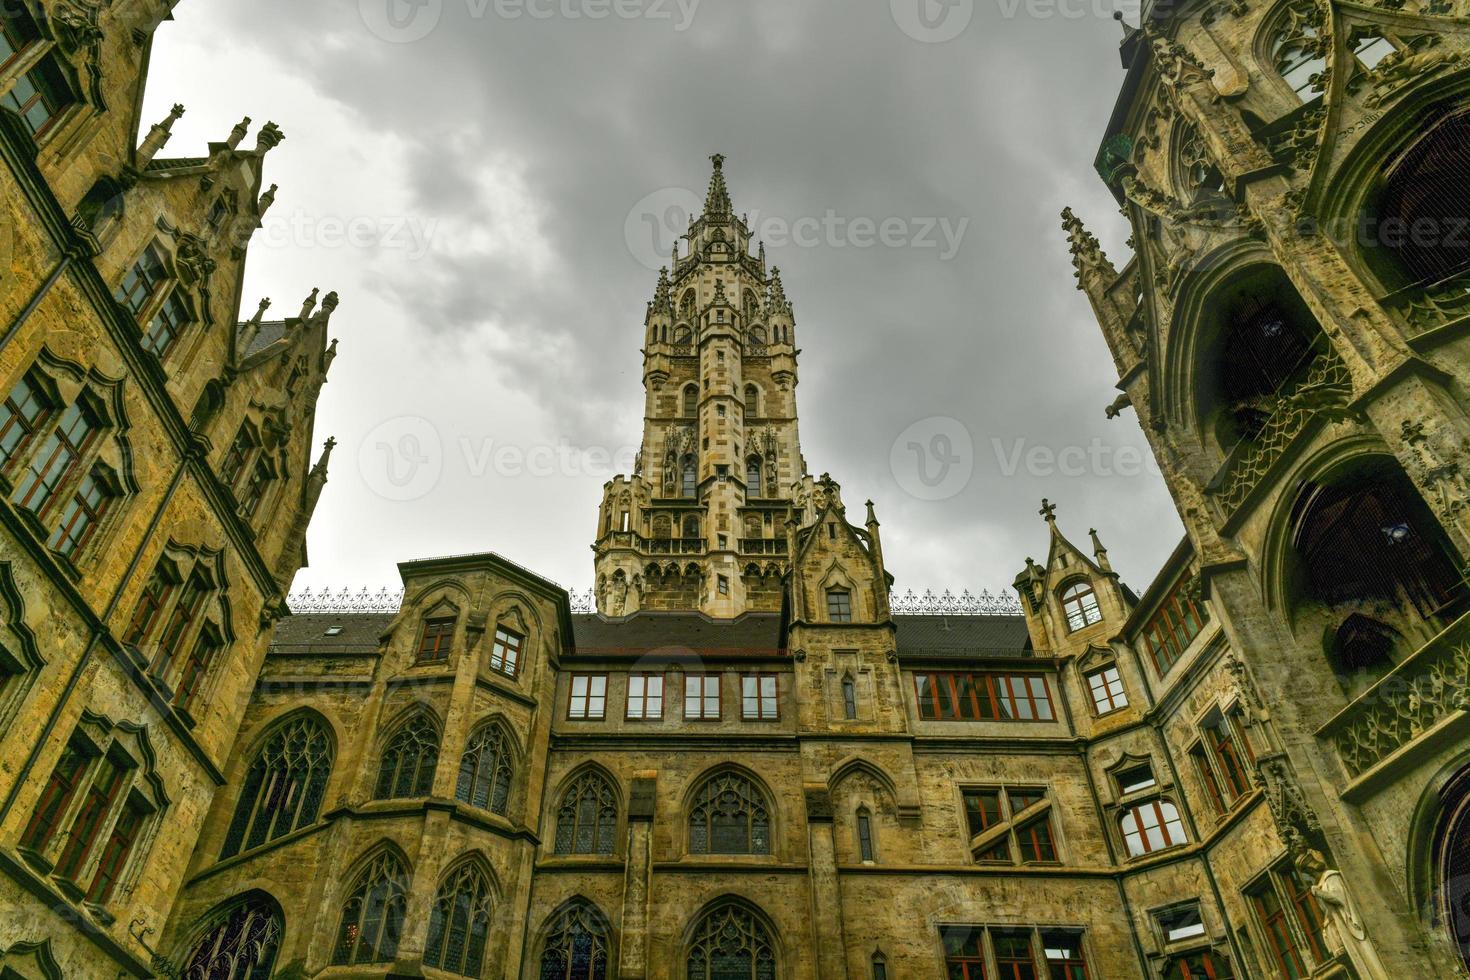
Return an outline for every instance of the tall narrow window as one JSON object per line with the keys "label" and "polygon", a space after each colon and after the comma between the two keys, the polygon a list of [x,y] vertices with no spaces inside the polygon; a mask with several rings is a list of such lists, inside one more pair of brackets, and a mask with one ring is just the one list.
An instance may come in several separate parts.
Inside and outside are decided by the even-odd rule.
{"label": "tall narrow window", "polygon": [[260,443],[253,427],[247,420],[240,428],[220,466],[219,475],[221,482],[233,489],[237,486],[241,476],[259,448]]}
{"label": "tall narrow window", "polygon": [[150,634],[174,587],[174,579],[169,566],[161,561],[146,583],[124,637],[124,642],[136,645],[143,642]]}
{"label": "tall narrow window", "polygon": [[1268,949],[1276,967],[1287,980],[1302,980],[1308,973],[1289,925],[1286,911],[1269,878],[1262,885],[1248,894],[1259,924],[1266,937]]}
{"label": "tall narrow window", "polygon": [[487,724],[479,728],[471,735],[462,758],[456,788],[456,798],[463,802],[504,815],[507,811],[513,768],[508,740],[503,729],[498,724]]}
{"label": "tall narrow window", "polygon": [[64,481],[72,475],[79,464],[98,426],[97,420],[80,398],[62,411],[55,427],[32,459],[29,466],[20,477],[12,494],[12,499],[18,505],[38,513],[42,511]]}
{"label": "tall narrow window", "polygon": [[681,463],[682,469],[681,495],[685,498],[692,499],[696,497],[698,484],[697,477],[697,469],[695,457],[691,455],[686,455]]}
{"label": "tall narrow window", "polygon": [[753,419],[759,417],[759,392],[756,386],[752,384],[747,384],[744,389],[744,412],[747,419]]}
{"label": "tall narrow window", "polygon": [[[1000,790],[987,789],[964,790],[962,796],[969,835],[972,839],[993,828],[1003,825],[1006,819]],[[996,838],[994,842],[974,856],[982,863],[1009,863],[1011,859],[1009,835]]]}
{"label": "tall narrow window", "polygon": [[135,316],[141,314],[167,278],[167,272],[157,246],[149,245],[125,275],[115,294],[115,299]]}
{"label": "tall narrow window", "polygon": [[1304,935],[1307,937],[1309,950],[1318,963],[1325,962],[1328,958],[1323,916],[1316,896],[1311,889],[1312,883],[1290,860],[1278,868],[1278,875]]}
{"label": "tall narrow window", "polygon": [[91,883],[86,894],[86,900],[94,904],[103,905],[110,899],[122,875],[150,811],[138,797],[131,797],[125,802],[103,849]]}
{"label": "tall narrow window", "polygon": [[267,459],[263,457],[257,460],[240,494],[240,511],[247,518],[254,517],[261,505],[274,475]]}
{"label": "tall narrow window", "polygon": [[1078,581],[1067,587],[1062,594],[1062,603],[1069,630],[1075,631],[1099,622],[1102,616],[1096,595],[1090,583],[1083,581]]}
{"label": "tall narrow window", "polygon": [[283,931],[282,917],[274,903],[264,898],[253,898],[236,903],[210,917],[185,960],[181,976],[187,980],[270,980]]}
{"label": "tall narrow window", "polygon": [[842,681],[842,692],[844,716],[845,720],[857,720],[857,697],[855,680],[850,676],[845,676]]}
{"label": "tall narrow window", "polygon": [[556,912],[547,932],[540,960],[539,980],[607,980],[610,955],[609,932],[604,917],[587,903],[577,902],[566,906]]}
{"label": "tall narrow window", "polygon": [[886,960],[881,954],[874,954],[871,960],[871,970],[872,980],[888,980],[888,974]]}
{"label": "tall narrow window", "polygon": [[607,675],[576,674],[571,677],[567,718],[575,720],[602,720],[605,716],[607,681]]}
{"label": "tall narrow window", "polygon": [[161,634],[153,666],[154,673],[170,679],[174,674],[188,634],[199,615],[207,595],[211,591],[209,583],[197,569],[188,577],[171,611]]}
{"label": "tall narrow window", "polygon": [[40,37],[39,32],[32,18],[24,7],[17,7],[0,20],[0,68],[8,67],[18,54],[26,49]]}
{"label": "tall narrow window", "polygon": [[147,332],[143,340],[143,346],[161,360],[167,356],[180,336],[192,319],[187,304],[176,289],[168,295],[151,321]]}
{"label": "tall narrow window", "polygon": [[860,859],[864,862],[871,862],[875,860],[875,853],[871,813],[865,808],[859,808],[856,814],[856,827]]}
{"label": "tall narrow window", "polygon": [[831,589],[826,592],[828,616],[829,621],[836,623],[846,623],[852,621],[852,612],[851,593],[844,589]]}
{"label": "tall narrow window", "polygon": [[496,627],[490,658],[490,665],[493,670],[514,678],[518,671],[521,648],[524,636],[505,627]]}
{"label": "tall narrow window", "polygon": [[749,854],[768,855],[771,849],[770,820],[764,796],[750,779],[738,773],[726,772],[709,778],[695,794],[689,822],[689,851],[693,854]]}
{"label": "tall narrow window", "polygon": [[183,709],[192,711],[196,700],[212,667],[224,645],[220,632],[211,622],[201,629],[192,646],[175,683],[175,701]]}
{"label": "tall narrow window", "polygon": [[656,720],[662,718],[664,678],[662,675],[648,674],[634,674],[629,676],[628,685],[627,718],[631,720]]}
{"label": "tall narrow window", "polygon": [[52,407],[39,382],[29,375],[19,380],[0,406],[0,469],[23,451],[44,425]]}
{"label": "tall narrow window", "polygon": [[353,889],[344,904],[332,960],[332,965],[353,965],[375,963],[391,963],[395,959],[402,930],[408,885],[408,875],[399,860],[392,853],[384,852],[374,859],[357,877]]}
{"label": "tall narrow window", "polygon": [[61,512],[60,519],[48,538],[48,547],[69,558],[76,558],[86,546],[107,512],[111,502],[117,495],[114,481],[109,470],[103,464],[97,464],[82,478]]}
{"label": "tall narrow window", "polygon": [[752,497],[762,497],[762,459],[758,456],[750,456],[747,461],[746,482],[747,496]]}
{"label": "tall narrow window", "polygon": [[323,801],[333,762],[333,743],[322,724],[308,715],[298,715],[277,727],[265,742],[246,773],[221,855],[222,859],[255,848],[315,822]]}
{"label": "tall narrow window", "polygon": [[74,741],[65,747],[33,812],[22,839],[23,846],[34,851],[41,851],[54,839],[64,816],[81,785],[89,757],[82,745]]}
{"label": "tall narrow window", "polygon": [[779,717],[778,694],[778,680],[775,674],[762,674],[742,676],[742,716],[744,720],[775,720]]}
{"label": "tall narrow window", "polygon": [[720,678],[719,674],[688,674],[685,678],[684,720],[719,720],[721,715]]}
{"label": "tall narrow window", "polygon": [[946,977],[950,980],[987,980],[983,942],[983,929],[969,927],[943,927],[940,932],[945,951]]}
{"label": "tall narrow window", "polygon": [[697,409],[698,390],[695,386],[689,385],[683,389],[682,400],[682,413],[684,417],[691,418],[696,415]]}
{"label": "tall narrow window", "polygon": [[775,950],[766,927],[744,906],[731,903],[710,911],[695,928],[688,957],[688,979],[693,980],[776,980],[778,974]]}
{"label": "tall narrow window", "polygon": [[470,977],[481,976],[491,920],[491,893],[489,881],[483,872],[473,864],[467,862],[441,884],[431,911],[424,960],[425,965]]}
{"label": "tall narrow window", "polygon": [[1027,932],[996,931],[992,936],[998,973],[1001,980],[1036,980],[1036,975],[1031,943],[1031,934]]}
{"label": "tall narrow window", "polygon": [[400,727],[387,743],[382,752],[375,792],[375,799],[385,799],[428,796],[431,791],[438,758],[439,744],[438,732],[428,718],[421,714]]}
{"label": "tall narrow window", "polygon": [[611,784],[598,772],[589,770],[577,777],[564,793],[558,806],[554,849],[556,854],[569,855],[605,855],[614,853],[618,814],[616,798]]}
{"label": "tall narrow window", "polygon": [[421,662],[441,662],[447,659],[452,646],[457,619],[453,617],[436,617],[425,620],[421,632],[416,658]]}
{"label": "tall narrow window", "polygon": [[125,782],[126,770],[119,761],[105,755],[97,763],[71,825],[66,845],[56,865],[56,873],[64,878],[73,879],[87,860]]}

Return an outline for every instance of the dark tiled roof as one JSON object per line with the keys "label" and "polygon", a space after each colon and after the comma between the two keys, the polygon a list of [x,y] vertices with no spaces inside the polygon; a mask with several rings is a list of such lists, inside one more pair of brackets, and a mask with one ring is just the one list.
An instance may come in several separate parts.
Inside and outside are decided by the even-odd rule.
{"label": "dark tiled roof", "polygon": [[[247,349],[240,351],[239,356],[241,360],[247,359],[283,337],[287,331],[286,321],[263,321],[256,335],[252,340]],[[237,327],[237,334],[245,326],[242,324]]]}
{"label": "dark tiled roof", "polygon": [[909,657],[975,658],[982,657],[1011,656],[1021,657],[1033,655],[1024,617],[1000,615],[895,615],[894,621],[898,628],[897,640],[899,655]]}
{"label": "dark tiled roof", "polygon": [[672,613],[646,612],[621,620],[607,620],[594,613],[572,616],[577,655],[583,656],[641,656],[655,651],[673,654],[685,649],[706,654],[768,656],[785,652],[780,649],[780,616],[773,613],[752,613],[731,621],[715,621],[696,613]]}
{"label": "dark tiled roof", "polygon": [[[357,653],[377,651],[379,637],[394,615],[388,613],[312,613],[290,615],[277,622],[270,651],[284,653]],[[335,635],[327,635],[327,630],[338,626],[342,632]]]}
{"label": "dark tiled roof", "polygon": [[162,172],[202,167],[208,164],[208,158],[164,158],[151,160],[145,167],[145,172]]}

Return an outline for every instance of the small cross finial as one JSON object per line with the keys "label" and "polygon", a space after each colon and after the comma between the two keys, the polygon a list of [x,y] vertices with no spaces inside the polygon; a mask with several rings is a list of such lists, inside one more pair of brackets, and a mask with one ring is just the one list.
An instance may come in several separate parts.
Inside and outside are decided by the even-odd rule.
{"label": "small cross finial", "polygon": [[715,169],[717,170],[721,169],[725,158],[724,154],[718,153],[714,153],[710,158]]}
{"label": "small cross finial", "polygon": [[1055,517],[1056,507],[1047,499],[1043,497],[1042,506],[1039,513],[1047,523],[1055,523]]}

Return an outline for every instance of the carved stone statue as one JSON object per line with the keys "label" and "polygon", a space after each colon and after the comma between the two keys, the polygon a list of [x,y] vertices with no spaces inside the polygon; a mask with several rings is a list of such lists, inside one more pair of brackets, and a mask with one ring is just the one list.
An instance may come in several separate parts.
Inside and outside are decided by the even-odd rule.
{"label": "carved stone statue", "polygon": [[1369,938],[1367,930],[1348,893],[1345,880],[1340,872],[1328,866],[1321,852],[1309,848],[1297,856],[1296,865],[1299,871],[1312,882],[1311,891],[1320,904],[1325,921],[1328,946],[1345,952],[1360,980],[1388,980],[1388,975]]}

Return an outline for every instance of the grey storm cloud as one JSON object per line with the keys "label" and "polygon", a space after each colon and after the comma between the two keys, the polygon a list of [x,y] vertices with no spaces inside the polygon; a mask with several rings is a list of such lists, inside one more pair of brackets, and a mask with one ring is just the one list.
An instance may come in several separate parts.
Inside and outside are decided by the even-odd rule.
{"label": "grey storm cloud", "polygon": [[[320,285],[341,291],[342,352],[323,400],[318,427],[361,451],[336,460],[297,585],[392,585],[394,562],[439,553],[494,549],[574,588],[590,581],[595,508],[608,473],[561,461],[533,476],[490,464],[496,446],[624,449],[640,438],[642,316],[657,274],[645,254],[671,234],[663,205],[703,196],[711,152],[724,152],[732,200],[765,233],[797,310],[803,447],[810,467],[842,481],[850,506],[872,496],[885,527],[885,549],[900,588],[1001,588],[1045,542],[1039,498],[1057,501],[1063,529],[1080,542],[1097,526],[1124,576],[1141,588],[1182,533],[1132,413],[1105,421],[1117,375],[1083,296],[1077,293],[1057,213],[1071,203],[1123,264],[1127,229],[1090,166],[1119,85],[1118,28],[1105,8],[1036,0],[523,0],[187,0],[157,38],[148,118],[177,98],[192,105],[168,152],[190,153],[246,113],[280,122],[290,138],[270,163],[282,213],[322,222],[323,208],[378,229],[362,247],[330,250],[296,230],[252,261],[245,298]],[[971,443],[969,482],[940,500],[916,493],[899,440],[916,422],[955,419]],[[377,450],[404,446],[443,456],[433,485],[402,501],[367,473]],[[231,84],[212,82],[190,59],[223,61]],[[964,28],[941,44],[910,35]]]}

